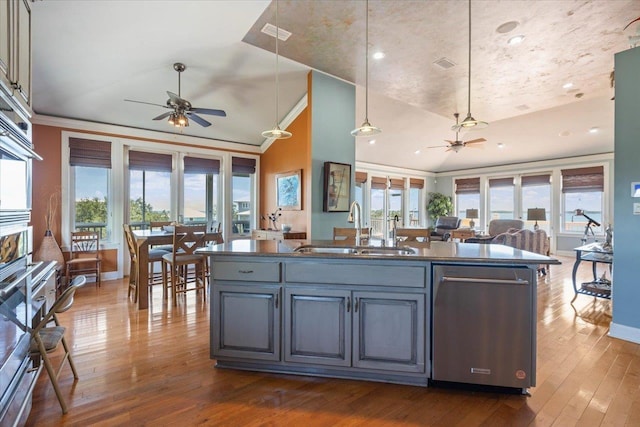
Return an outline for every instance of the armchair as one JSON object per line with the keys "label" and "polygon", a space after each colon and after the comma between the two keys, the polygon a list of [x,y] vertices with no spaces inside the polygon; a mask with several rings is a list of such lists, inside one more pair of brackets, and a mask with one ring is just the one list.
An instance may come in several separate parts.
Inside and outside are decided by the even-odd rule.
{"label": "armchair", "polygon": [[524,221],[517,219],[495,219],[490,221],[489,225],[488,234],[487,236],[483,236],[465,239],[465,243],[482,243],[484,244],[495,243],[491,241],[498,235],[506,232],[511,229],[519,230],[524,228]]}
{"label": "armchair", "polygon": [[437,219],[434,229],[431,233],[430,239],[433,241],[445,241],[449,240],[451,231],[459,228],[461,222],[460,218],[453,216],[442,216]]}
{"label": "armchair", "polygon": [[[492,243],[501,244],[515,248],[539,254],[549,256],[550,244],[549,239],[545,231],[541,229],[533,231],[526,229],[519,230],[502,233],[495,237],[492,241]],[[547,263],[546,268],[542,265],[538,267],[538,271],[544,276],[550,267]]]}

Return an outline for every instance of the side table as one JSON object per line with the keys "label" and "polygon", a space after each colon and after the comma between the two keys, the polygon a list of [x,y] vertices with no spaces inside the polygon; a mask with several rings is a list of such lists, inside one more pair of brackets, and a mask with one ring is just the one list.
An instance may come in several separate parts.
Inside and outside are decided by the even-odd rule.
{"label": "side table", "polygon": [[469,238],[475,237],[475,230],[467,228],[457,228],[459,229],[451,230],[450,236],[451,234],[451,240],[456,239],[460,239],[461,243],[462,242]]}
{"label": "side table", "polygon": [[[587,245],[581,246],[573,249],[576,253],[576,260],[573,267],[572,276],[572,281],[575,294],[572,302],[576,299],[579,294],[583,294],[603,298],[610,299],[612,282],[602,282],[597,276],[597,263],[601,263],[609,265],[609,271],[612,272],[613,252],[613,248],[606,248],[600,243],[592,243]],[[576,282],[576,275],[578,268],[582,261],[587,261],[592,263],[593,281],[584,283],[579,288]]]}

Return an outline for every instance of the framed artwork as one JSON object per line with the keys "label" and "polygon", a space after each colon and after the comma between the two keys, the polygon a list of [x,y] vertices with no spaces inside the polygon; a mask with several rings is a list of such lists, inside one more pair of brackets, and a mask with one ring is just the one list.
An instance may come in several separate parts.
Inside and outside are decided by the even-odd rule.
{"label": "framed artwork", "polygon": [[326,212],[348,212],[350,207],[351,179],[351,165],[347,164],[330,162],[325,162],[324,167],[324,180],[323,203],[323,210]]}
{"label": "framed artwork", "polygon": [[302,169],[281,173],[276,175],[277,207],[283,210],[301,210],[302,206],[301,197],[301,188]]}

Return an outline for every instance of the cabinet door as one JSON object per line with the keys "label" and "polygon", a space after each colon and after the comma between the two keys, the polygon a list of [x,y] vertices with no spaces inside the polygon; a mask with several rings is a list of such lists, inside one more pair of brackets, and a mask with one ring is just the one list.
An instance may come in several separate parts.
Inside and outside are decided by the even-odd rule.
{"label": "cabinet door", "polygon": [[236,285],[230,286],[214,284],[211,305],[212,328],[211,333],[211,358],[227,356],[237,358],[280,361],[280,295],[281,289],[279,285]]}
{"label": "cabinet door", "polygon": [[13,37],[12,38],[13,25],[11,9],[14,3],[10,1],[2,1],[0,4],[0,76],[3,83],[9,88],[9,83],[11,79],[9,66],[12,54],[11,49]]}
{"label": "cabinet door", "polygon": [[351,295],[350,291],[297,288],[286,288],[285,293],[285,317],[284,337],[285,344],[284,359],[288,362],[301,362],[307,364],[315,364],[341,366],[351,366]]}
{"label": "cabinet door", "polygon": [[367,292],[354,292],[354,309],[353,366],[363,368],[422,373],[425,372],[425,325],[426,319],[424,294],[411,294]]}
{"label": "cabinet door", "polygon": [[18,88],[17,92],[22,100],[28,105],[30,105],[31,82],[31,12],[27,0],[16,1],[17,5],[17,17],[16,22],[17,26],[16,33],[16,50],[17,56],[15,64],[15,78],[18,84]]}

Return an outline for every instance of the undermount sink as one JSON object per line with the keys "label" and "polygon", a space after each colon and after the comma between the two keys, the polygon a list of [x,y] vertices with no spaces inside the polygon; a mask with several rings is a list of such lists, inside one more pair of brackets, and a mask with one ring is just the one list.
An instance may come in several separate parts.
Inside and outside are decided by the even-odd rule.
{"label": "undermount sink", "polygon": [[415,249],[408,247],[377,247],[359,246],[351,247],[329,246],[308,245],[304,245],[295,249],[294,252],[305,254],[335,254],[358,255],[411,255],[416,253]]}

